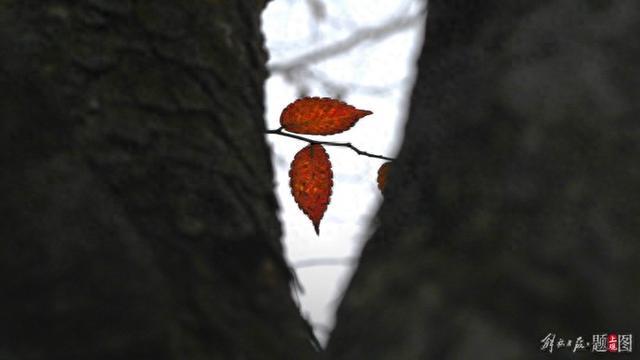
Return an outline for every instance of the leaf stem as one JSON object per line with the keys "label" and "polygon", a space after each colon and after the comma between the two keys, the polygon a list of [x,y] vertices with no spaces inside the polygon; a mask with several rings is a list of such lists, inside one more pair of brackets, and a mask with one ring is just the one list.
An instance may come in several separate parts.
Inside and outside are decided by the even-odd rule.
{"label": "leaf stem", "polygon": [[284,132],[282,127],[274,130],[268,130],[264,133],[279,135],[292,138],[310,143],[311,144],[317,144],[331,146],[341,147],[345,147],[350,149],[354,151],[359,155],[391,161],[396,160],[393,158],[369,153],[361,150],[356,147],[350,143],[335,142],[325,141],[320,141],[287,132]]}

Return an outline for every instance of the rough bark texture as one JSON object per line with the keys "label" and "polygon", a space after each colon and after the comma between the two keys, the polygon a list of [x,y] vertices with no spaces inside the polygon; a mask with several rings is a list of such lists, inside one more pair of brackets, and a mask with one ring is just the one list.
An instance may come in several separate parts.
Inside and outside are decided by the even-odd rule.
{"label": "rough bark texture", "polygon": [[[603,1],[543,1],[430,0],[425,45],[418,64],[419,75],[413,94],[404,145],[392,170],[380,214],[381,224],[364,249],[359,268],[340,307],[328,350],[330,359],[542,359],[540,340],[550,331],[565,339],[581,336],[590,343],[592,333],[640,333],[640,121],[640,48],[638,44],[640,4],[637,0]],[[554,358],[583,358],[566,349],[554,350]]]}
{"label": "rough bark texture", "polygon": [[291,273],[283,261],[268,149],[263,138],[263,91],[265,54],[259,24],[263,1],[136,1],[132,0],[40,1],[0,1],[0,303],[0,359],[296,359],[313,357],[312,337],[290,296]]}

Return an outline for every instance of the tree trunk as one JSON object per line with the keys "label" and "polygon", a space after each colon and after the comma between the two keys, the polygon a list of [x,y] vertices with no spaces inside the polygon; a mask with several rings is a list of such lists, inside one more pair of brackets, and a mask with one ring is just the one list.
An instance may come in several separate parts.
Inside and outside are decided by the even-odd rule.
{"label": "tree trunk", "polygon": [[0,5],[0,166],[0,284],[0,359],[288,359],[313,358],[313,336],[290,297],[291,273],[283,260],[268,148],[264,142],[263,85],[267,73],[260,24],[261,1],[138,1],[89,0],[78,2],[1,0]]}
{"label": "tree trunk", "polygon": [[[419,73],[412,98],[405,142],[391,173],[380,216],[381,224],[365,247],[361,261],[338,312],[337,325],[327,349],[330,359],[539,359],[542,338],[549,333],[574,341],[580,336],[591,344],[593,334],[638,332],[640,328],[640,194],[640,90],[639,3],[634,0],[606,1],[520,1],[430,0],[425,45],[418,64]],[[554,356],[573,358],[573,348],[554,349]]]}

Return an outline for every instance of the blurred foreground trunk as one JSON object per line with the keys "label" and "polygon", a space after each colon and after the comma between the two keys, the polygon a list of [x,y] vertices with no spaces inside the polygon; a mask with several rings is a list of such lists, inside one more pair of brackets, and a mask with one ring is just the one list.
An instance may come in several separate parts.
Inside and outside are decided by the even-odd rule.
{"label": "blurred foreground trunk", "polygon": [[[340,307],[328,350],[330,359],[541,359],[541,341],[549,332],[564,340],[582,338],[587,352],[591,351],[592,334],[618,333],[640,335],[640,90],[639,3],[635,0],[605,1],[496,1],[430,0],[425,44],[419,63],[404,145],[392,169],[384,203],[380,211],[381,224],[364,249],[361,262]],[[574,358],[573,347],[554,349],[554,356]]]}
{"label": "blurred foreground trunk", "polygon": [[259,17],[264,3],[239,1],[133,1],[89,0],[78,2],[0,1],[0,359],[293,359],[313,357],[312,337],[290,296],[291,273],[283,262],[268,148],[264,142],[263,93],[265,55]]}

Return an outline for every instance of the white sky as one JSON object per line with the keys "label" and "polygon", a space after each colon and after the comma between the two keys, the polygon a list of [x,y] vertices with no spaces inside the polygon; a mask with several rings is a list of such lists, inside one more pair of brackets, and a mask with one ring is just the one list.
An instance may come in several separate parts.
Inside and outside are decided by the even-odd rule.
{"label": "white sky", "polygon": [[[281,209],[279,216],[283,225],[286,256],[292,264],[304,259],[357,257],[369,230],[369,222],[382,199],[376,184],[377,169],[385,161],[358,155],[348,148],[325,146],[333,166],[334,184],[330,203],[320,226],[320,237],[316,235],[309,219],[299,210],[290,193],[288,176],[289,166],[296,152],[306,146],[305,142],[276,135],[268,135],[267,139],[273,150],[273,162],[276,173],[277,194]],[[365,42],[349,51],[310,66],[311,70],[338,84],[352,85],[343,100],[357,108],[371,110],[374,114],[363,118],[347,132],[320,138],[324,140],[350,142],[360,149],[371,153],[394,157],[400,146],[405,117],[405,110],[413,83],[413,63],[422,43],[423,21],[417,21],[409,28],[378,41]],[[379,25],[397,17],[410,17],[421,9],[422,1],[416,0],[273,0],[263,14],[263,27],[270,55],[269,64],[281,63],[312,50],[340,41],[359,29]],[[352,265],[299,267],[296,272],[305,290],[304,294],[299,294],[302,312],[312,323],[320,340],[325,343],[328,332],[333,327],[335,310],[352,271]],[[280,74],[275,74],[268,79],[266,86],[266,113],[267,129],[279,128],[279,117],[283,108],[298,97],[297,88]],[[336,96],[311,78],[304,82],[310,96]],[[327,14],[323,21],[313,18],[309,4],[314,2],[323,4]]]}

